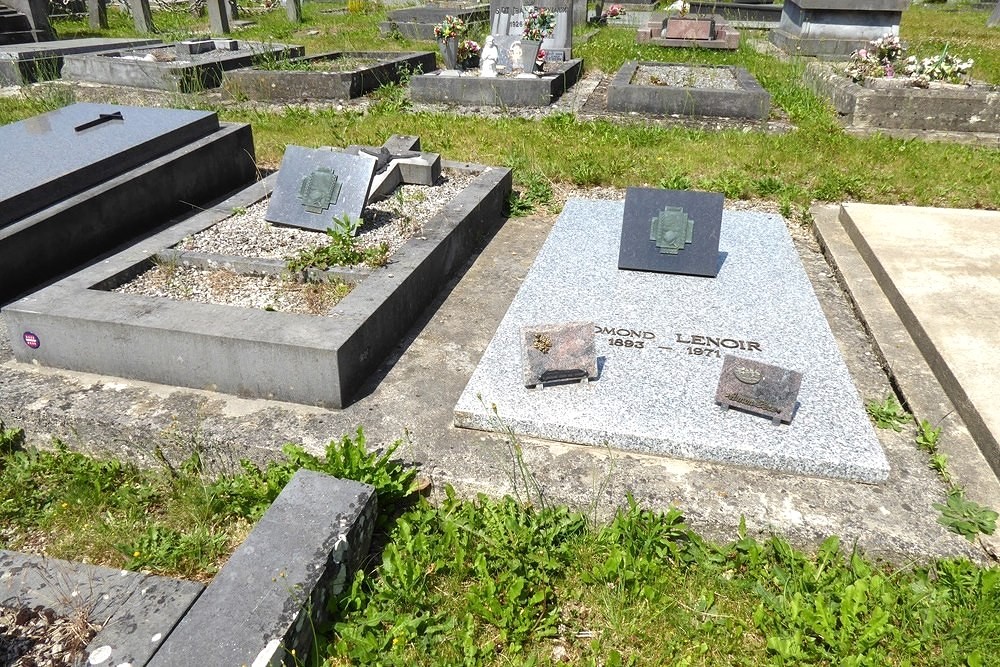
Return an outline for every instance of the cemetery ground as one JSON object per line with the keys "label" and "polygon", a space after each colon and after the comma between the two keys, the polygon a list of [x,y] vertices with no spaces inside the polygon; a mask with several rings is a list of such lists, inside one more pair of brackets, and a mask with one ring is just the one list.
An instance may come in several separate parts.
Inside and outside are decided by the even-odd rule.
{"label": "cemetery ground", "polygon": [[[964,145],[844,134],[829,108],[800,85],[801,63],[777,60],[744,44],[734,55],[670,50],[670,60],[745,66],[773,95],[775,132],[716,130],[665,118],[650,123],[576,117],[565,107],[553,113],[471,115],[410,104],[404,86],[388,86],[355,104],[275,106],[222,101],[209,93],[192,96],[44,83],[0,99],[0,122],[12,122],[78,99],[209,108],[226,120],[252,123],[261,168],[276,168],[286,145],[378,145],[394,132],[419,135],[425,147],[451,159],[513,167],[519,195],[510,202],[513,215],[442,294],[349,408],[339,413],[74,373],[12,367],[8,338],[0,336],[2,394],[0,546],[204,580],[210,577],[299,464],[376,484],[381,509],[378,543],[362,577],[337,601],[334,627],[317,629],[318,654],[333,664],[993,664],[1000,652],[1000,579],[988,541],[967,541],[936,522],[961,523],[930,506],[948,502],[948,486],[931,466],[949,472],[935,441],[882,399],[892,391],[868,339],[809,232],[812,202],[860,201],[993,209],[1000,207],[999,145]],[[778,210],[789,220],[797,248],[860,392],[885,426],[878,434],[894,472],[888,488],[458,432],[449,426],[453,404],[567,196],[621,198],[621,187],[638,185],[723,191],[728,205]],[[433,48],[433,44],[377,38],[378,13],[326,15],[307,3],[305,24],[295,28],[268,14],[240,37],[306,44],[308,53],[341,49]],[[951,13],[917,7],[904,13],[903,34],[915,54],[939,52],[945,43],[977,60],[976,78],[1000,84],[1000,51],[989,46],[985,12]],[[626,60],[662,56],[662,49],[635,45],[632,30],[605,28],[578,49],[590,70],[611,75]],[[191,33],[193,20],[183,14],[153,14],[161,30]],[[354,428],[360,423],[384,456],[363,457]],[[52,436],[99,456],[94,460],[64,449],[47,451]],[[275,463],[265,471],[238,464],[242,457]],[[113,28],[101,34],[132,34],[112,11]],[[315,456],[278,447],[293,439]],[[81,27],[55,23],[64,38]],[[973,521],[987,515],[959,505]]]}

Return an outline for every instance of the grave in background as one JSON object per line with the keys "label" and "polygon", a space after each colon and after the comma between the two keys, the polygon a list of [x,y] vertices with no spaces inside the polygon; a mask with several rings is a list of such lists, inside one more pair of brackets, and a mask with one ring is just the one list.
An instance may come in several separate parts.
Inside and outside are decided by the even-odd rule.
{"label": "grave in background", "polygon": [[[444,161],[443,168],[476,173],[475,179],[392,255],[391,263],[367,274],[346,270],[349,280],[361,282],[324,317],[112,292],[159,261],[187,264],[190,253],[181,253],[172,246],[228,218],[235,209],[244,209],[270,194],[278,177],[276,173],[203,212],[180,221],[149,238],[10,305],[4,312],[18,361],[140,379],[171,385],[217,390],[249,397],[274,399],[328,407],[343,407],[394,347],[456,269],[462,266],[475,245],[499,223],[511,185],[511,170]],[[219,255],[190,257],[192,264],[230,267],[233,271],[260,275],[285,271],[284,263]],[[433,173],[438,161],[430,161],[422,168]]]}
{"label": "grave in background", "polygon": [[115,85],[183,92],[194,92],[222,85],[224,72],[250,66],[263,60],[278,60],[304,55],[304,48],[300,46],[226,39],[208,39],[109,51],[91,54],[68,55],[64,58],[63,77],[69,80],[85,81]]}
{"label": "grave in background", "polygon": [[545,64],[545,72],[540,76],[500,76],[492,78],[484,78],[472,73],[462,73],[458,75],[445,75],[440,71],[410,78],[410,97],[417,102],[480,106],[521,107],[544,107],[555,101],[580,79],[583,71],[583,62],[580,58],[563,62],[549,62]]}
{"label": "grave in background", "polygon": [[[349,99],[361,96],[386,84],[399,82],[406,72],[428,73],[437,69],[435,54],[431,52],[333,52],[287,59],[290,66],[303,69],[265,69],[260,66],[227,71],[224,87],[231,96],[263,101],[287,101],[321,99]],[[345,71],[337,71],[335,67],[339,61],[352,62],[357,61],[357,65]],[[325,64],[331,64],[331,72],[323,69]]]}
{"label": "grave in background", "polygon": [[[681,64],[629,61],[624,64],[610,82],[607,95],[607,105],[609,110],[655,114],[672,114],[760,119],[766,119],[770,112],[770,95],[746,69],[732,66],[704,66]],[[699,79],[712,78],[714,83],[699,84]],[[663,79],[654,80],[659,70]]]}
{"label": "grave in background", "polygon": [[107,50],[159,44],[161,40],[153,39],[127,38],[82,38],[49,42],[2,45],[0,49],[0,85],[23,85],[37,81],[58,78],[61,74],[64,55],[89,53]]}
{"label": "grave in background", "polygon": [[653,14],[645,27],[637,30],[637,43],[648,43],[666,47],[701,48],[732,50],[738,49],[741,34],[732,27],[728,21],[719,15],[681,18],[667,15],[661,11]]}
{"label": "grave in background", "polygon": [[[625,209],[622,202],[571,200],[565,207],[456,406],[455,425],[486,430],[511,429],[516,435],[869,482],[885,481],[889,466],[781,217],[749,212],[724,212],[719,248],[724,260],[716,279],[618,270],[619,241]],[[593,382],[532,389],[524,387],[519,362],[522,326],[578,321],[594,321],[600,378]],[[737,410],[725,410],[714,402],[725,355],[729,354],[802,373],[798,403],[790,424],[774,425],[769,419]]]}
{"label": "grave in background", "polygon": [[863,0],[785,0],[779,25],[769,35],[770,42],[790,55],[813,56],[829,59],[845,60],[857,49],[865,48],[870,41],[889,34],[898,36],[902,13],[910,4],[910,0],[878,0],[874,3]]}
{"label": "grave in background", "polygon": [[18,165],[0,184],[0,300],[5,299],[158,226],[171,217],[212,200],[252,180],[256,175],[252,135],[249,124],[220,124],[214,112],[80,103],[0,127],[0,145],[4,146],[6,156]]}
{"label": "grave in background", "polygon": [[521,39],[524,24],[523,7],[532,5],[549,9],[555,15],[555,27],[552,35],[543,39],[540,48],[545,51],[547,61],[565,61],[572,58],[572,45],[573,27],[578,19],[575,9],[578,5],[585,5],[584,0],[540,0],[536,2],[524,2],[520,0],[490,0],[490,32],[495,38],[501,57],[499,64],[509,64],[506,54],[513,43]]}
{"label": "grave in background", "polygon": [[488,28],[490,7],[487,3],[462,6],[451,6],[445,3],[438,5],[422,6],[397,9],[388,12],[387,21],[378,23],[380,31],[383,36],[397,32],[405,38],[417,40],[435,40],[434,26],[443,22],[446,16],[453,16],[464,21],[473,35]]}

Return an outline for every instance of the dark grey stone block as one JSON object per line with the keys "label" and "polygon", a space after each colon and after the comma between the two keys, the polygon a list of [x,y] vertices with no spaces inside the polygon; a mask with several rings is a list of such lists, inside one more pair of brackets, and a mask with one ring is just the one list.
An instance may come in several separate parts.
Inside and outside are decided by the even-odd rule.
{"label": "dark grey stone block", "polygon": [[[216,113],[202,111],[133,107],[91,103],[79,103],[0,127],[0,143],[4,148],[6,158],[15,162],[19,168],[6,170],[5,177],[0,182],[0,228],[48,206],[217,131],[220,125]],[[100,124],[80,131],[75,129],[106,114],[119,112],[123,119]]]}
{"label": "dark grey stone block", "polygon": [[289,145],[285,151],[274,190],[265,217],[268,222],[322,231],[334,226],[335,221],[346,215],[353,221],[360,220],[375,170],[376,158],[366,154],[352,155],[330,149],[310,149]]}
{"label": "dark grey stone block", "polygon": [[411,99],[421,102],[479,106],[523,107],[544,107],[555,101],[579,79],[583,72],[583,60],[575,59],[560,63],[550,63],[548,67],[555,67],[552,71],[541,77],[520,78],[504,76],[493,78],[484,78],[476,76],[445,76],[435,73],[413,77],[410,82]]}
{"label": "dark grey stone block", "polygon": [[791,55],[814,56],[827,59],[847,60],[853,51],[866,46],[868,42],[889,33],[898,35],[902,12],[910,5],[910,0],[875,0],[869,3],[862,0],[786,0],[783,5],[781,19],[778,27],[770,33],[769,38],[772,43]]}
{"label": "dark grey stone block", "polygon": [[[180,221],[160,233],[6,307],[3,312],[17,359],[46,365],[259,397],[330,407],[344,407],[402,337],[448,279],[463,264],[477,244],[498,225],[511,184],[510,169],[447,162],[442,165],[479,174],[446,208],[425,224],[423,234],[406,242],[394,255],[390,266],[375,270],[335,307],[335,317],[307,316],[106,292],[150,266],[157,253],[229,216],[234,207],[246,207],[269,194],[277,174],[199,214]],[[41,345],[33,349],[22,341],[26,330],[36,334]]]}
{"label": "dark grey stone block", "polygon": [[[722,194],[645,188],[627,188],[626,195],[618,267],[622,269],[711,277],[715,277],[721,268],[724,257],[720,257],[719,242],[724,198]],[[679,217],[689,222],[688,242],[681,238],[681,248],[674,253],[669,253],[651,237],[651,227],[666,209],[679,209]]]}
{"label": "dark grey stone block", "polygon": [[315,627],[328,619],[327,602],[341,592],[368,551],[378,505],[372,486],[300,469],[149,662],[150,667],[175,667],[179,665],[268,665],[289,664],[292,659],[307,664]]}
{"label": "dark grey stone block", "polygon": [[480,4],[466,7],[424,6],[396,9],[388,13],[387,20],[379,24],[380,31],[384,36],[396,32],[408,39],[412,39],[433,41],[435,38],[433,30],[434,26],[442,22],[446,16],[450,15],[463,19],[468,27],[470,34],[478,34],[489,29],[489,4]]}
{"label": "dark grey stone block", "polygon": [[665,65],[683,67],[687,65],[678,64],[628,61],[621,67],[609,85],[607,97],[608,109],[617,111],[667,115],[676,114],[683,115],[762,119],[767,118],[770,112],[770,95],[746,69],[733,66],[719,66],[718,69],[731,71],[739,89],[731,90],[674,86],[640,85],[632,82],[639,67]]}
{"label": "dark grey stone block", "polygon": [[379,60],[378,64],[343,72],[294,70],[268,70],[256,68],[233,70],[226,74],[224,88],[229,95],[237,98],[244,97],[254,100],[283,101],[318,99],[349,99],[361,96],[383,85],[399,82],[405,71],[427,73],[437,70],[434,52],[408,52],[394,53],[366,52],[335,52],[290,59],[291,63],[318,63],[345,58],[375,58]]}
{"label": "dark grey stone block", "polygon": [[82,38],[52,42],[0,45],[0,85],[22,85],[42,80],[56,79],[60,76],[65,55],[158,44],[161,40],[132,38]]}
{"label": "dark grey stone block", "polygon": [[0,303],[74,267],[130,239],[148,232],[176,215],[200,209],[202,205],[254,179],[257,174],[250,125],[224,124],[215,132],[76,194],[0,229]]}

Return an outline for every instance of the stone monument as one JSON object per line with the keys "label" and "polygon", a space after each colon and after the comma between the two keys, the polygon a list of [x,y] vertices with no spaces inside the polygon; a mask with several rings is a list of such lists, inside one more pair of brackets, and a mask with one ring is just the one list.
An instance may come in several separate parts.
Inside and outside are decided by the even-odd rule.
{"label": "stone monument", "polygon": [[902,13],[910,4],[909,0],[876,0],[869,2],[862,0],[786,0],[783,7],[781,19],[778,27],[770,32],[770,41],[790,55],[814,56],[832,60],[845,60],[856,50],[865,47],[868,42],[887,34],[898,35]]}

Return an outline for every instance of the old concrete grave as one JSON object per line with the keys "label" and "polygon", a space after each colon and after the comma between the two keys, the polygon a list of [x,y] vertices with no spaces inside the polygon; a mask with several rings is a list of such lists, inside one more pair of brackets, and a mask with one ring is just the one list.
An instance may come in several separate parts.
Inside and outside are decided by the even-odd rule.
{"label": "old concrete grave", "polygon": [[23,85],[37,81],[59,78],[63,64],[63,59],[66,55],[96,52],[112,49],[118,49],[159,44],[161,40],[155,39],[129,38],[100,38],[93,37],[47,42],[33,42],[21,44],[5,44],[0,47],[0,85]]}
{"label": "old concrete grave", "polygon": [[304,48],[300,46],[229,39],[197,39],[162,45],[110,50],[91,54],[71,55],[64,57],[63,74],[64,79],[143,88],[183,92],[194,92],[223,85],[224,72],[253,65],[262,61],[275,61],[304,55]]}
{"label": "old concrete grave", "polygon": [[267,101],[285,101],[339,99],[352,99],[368,93],[386,84],[397,83],[410,73],[428,73],[437,69],[435,54],[431,52],[399,52],[343,51],[286,59],[274,68],[259,66],[233,70],[226,73],[223,86],[228,94],[234,98]]}
{"label": "old concrete grave", "polygon": [[[826,246],[835,246],[837,234],[844,234],[867,267],[876,285],[906,331],[893,331],[888,338],[875,334],[893,370],[905,371],[896,360],[896,351],[902,344],[895,339],[906,333],[930,368],[993,470],[1000,477],[1000,411],[995,400],[996,378],[1000,376],[1000,365],[994,352],[1000,339],[1000,212],[914,207],[899,207],[852,203],[842,205],[838,216],[817,227],[817,233]],[[865,319],[877,320],[881,309],[869,307],[863,291],[870,288],[862,281],[847,281],[848,289],[854,294]],[[915,390],[912,383],[900,382],[904,395]],[[841,254],[830,254],[839,266],[848,262]]]}
{"label": "old concrete grave", "polygon": [[489,28],[490,7],[487,3],[469,5],[458,3],[444,2],[427,5],[394,9],[388,12],[387,20],[379,23],[379,29],[382,35],[390,35],[395,32],[408,39],[431,41],[435,39],[434,26],[442,23],[447,16],[453,16],[464,21],[471,34],[477,34]]}
{"label": "old concrete grave", "polygon": [[0,185],[0,301],[10,297],[167,221],[171,216],[188,211],[249,182],[256,174],[252,136],[249,125],[220,123],[214,112],[79,103],[0,127],[0,144],[19,168],[8,170]]}
{"label": "old concrete grave", "polygon": [[738,49],[741,34],[723,17],[716,14],[684,17],[672,16],[659,12],[651,15],[647,25],[637,31],[637,42],[641,44],[647,43],[661,46],[687,48],[691,47],[730,50]]}
{"label": "old concrete grave", "polygon": [[353,155],[328,148],[312,149],[289,145],[285,151],[265,216],[267,222],[324,231],[345,217],[354,223],[360,221],[375,171],[377,159],[367,154]]}
{"label": "old concrete grave", "polygon": [[467,106],[530,107],[545,107],[556,101],[579,80],[583,73],[583,62],[580,58],[561,62],[545,62],[543,73],[537,76],[518,76],[508,72],[501,72],[497,77],[482,77],[479,70],[463,71],[451,70],[448,75],[440,71],[413,77],[410,81],[410,94],[412,99],[417,102]]}
{"label": "old concrete grave", "polygon": [[770,112],[770,95],[746,69],[733,66],[716,66],[670,63],[627,61],[619,70],[608,85],[607,106],[609,110],[650,114],[766,119]]}
{"label": "old concrete grave", "polygon": [[[296,252],[331,243],[325,233],[270,225],[262,220],[267,198],[281,177],[280,171],[206,211],[180,221],[156,235],[8,307],[4,312],[8,326],[17,332],[17,354],[23,361],[189,387],[337,408],[348,404],[357,390],[468,255],[476,241],[494,230],[511,187],[511,170],[430,159],[396,157],[407,166],[397,165],[390,151],[384,170],[402,180],[413,176],[426,182],[443,167],[444,178],[407,198],[401,195],[397,214],[371,209],[358,235],[361,241],[370,225],[369,243],[387,239],[395,245],[387,265],[372,270],[361,265],[306,273],[317,282],[318,295],[288,285],[286,259]],[[205,287],[162,290],[159,279],[196,279],[199,272],[208,280]],[[327,301],[323,286],[342,282],[350,292],[340,300]],[[366,162],[371,170],[379,158],[366,154],[348,157]],[[288,304],[295,293],[305,299],[305,309]],[[148,273],[147,288],[133,286]],[[409,220],[419,209],[427,219]],[[395,195],[384,202],[395,206]],[[405,144],[419,151],[418,142]],[[292,183],[298,193],[302,183]]]}
{"label": "old concrete grave", "polygon": [[[618,270],[617,263],[624,208],[621,202],[569,200],[456,405],[455,425],[467,428],[511,432],[515,435],[874,483],[886,481],[890,468],[780,216],[726,210],[718,246],[725,259],[716,278]],[[593,320],[595,328],[600,379],[587,383],[528,389],[523,384],[518,363],[523,325]],[[779,425],[755,415],[719,407],[714,400],[726,354],[801,372],[801,388],[791,423]]]}
{"label": "old concrete grave", "polygon": [[867,79],[863,84],[855,83],[839,66],[823,63],[809,63],[803,76],[805,84],[815,92],[831,101],[845,125],[856,130],[916,134],[931,132],[957,136],[1000,133],[1000,88],[980,82],[973,82],[969,85],[932,82],[926,89],[913,86],[908,78]]}
{"label": "old concrete grave", "polygon": [[847,60],[854,51],[865,47],[868,42],[887,34],[898,35],[902,13],[910,4],[910,0],[880,0],[873,2],[862,0],[786,0],[783,5],[780,23],[769,35],[770,42],[790,55],[811,56],[833,60]]}

